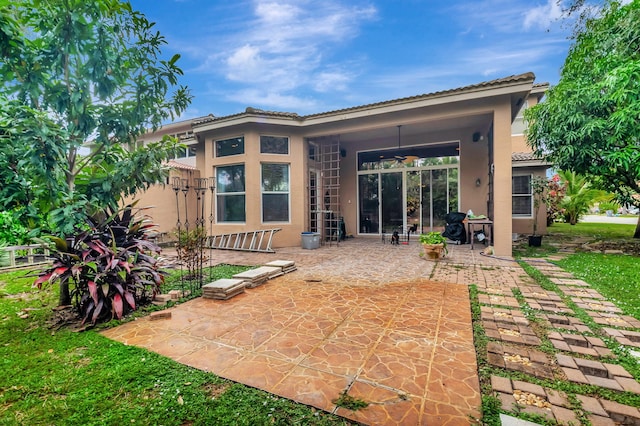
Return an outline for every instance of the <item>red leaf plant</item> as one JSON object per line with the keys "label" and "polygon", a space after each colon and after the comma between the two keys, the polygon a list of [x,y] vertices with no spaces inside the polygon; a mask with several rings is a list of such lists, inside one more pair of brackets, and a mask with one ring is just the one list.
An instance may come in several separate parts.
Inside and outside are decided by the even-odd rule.
{"label": "red leaf plant", "polygon": [[71,237],[64,240],[57,237],[48,237],[55,244],[50,247],[53,264],[39,273],[33,285],[41,289],[43,284],[68,282],[72,284],[71,294],[74,306],[82,320],[83,324],[89,321],[93,323],[122,317],[142,305],[149,303],[158,291],[164,279],[164,273],[159,270],[154,255],[160,252],[160,248],[150,238],[152,227],[146,217],[133,210],[134,204],[114,213],[105,212],[89,221],[87,229],[80,230]]}

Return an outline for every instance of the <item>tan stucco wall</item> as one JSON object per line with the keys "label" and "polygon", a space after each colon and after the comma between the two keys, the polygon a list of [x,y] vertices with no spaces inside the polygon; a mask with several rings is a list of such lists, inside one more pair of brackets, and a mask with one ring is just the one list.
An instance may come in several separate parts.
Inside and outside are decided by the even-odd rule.
{"label": "tan stucco wall", "polygon": [[358,235],[358,222],[357,218],[358,214],[358,191],[357,189],[358,181],[356,169],[357,169],[357,153],[353,146],[352,148],[344,148],[345,152],[345,156],[341,158],[341,188],[340,192],[341,198],[340,202],[345,222],[346,234]]}
{"label": "tan stucco wall", "polygon": [[[513,134],[512,137],[512,152],[530,152],[533,150],[527,145],[525,134]],[[529,95],[527,99],[527,108],[530,108],[536,105],[538,101],[539,94],[535,93]],[[522,111],[519,115],[522,116]]]}
{"label": "tan stucco wall", "polygon": [[[514,217],[512,221],[512,232],[521,235],[523,234],[528,235],[533,233],[533,218]],[[526,141],[526,136],[523,134],[512,135],[512,152],[533,152]],[[530,174],[542,177],[546,177],[546,165],[541,167],[529,168],[517,167],[513,169],[513,174]],[[540,206],[537,216],[537,233],[545,235],[547,231],[545,206]],[[540,93],[529,94],[527,101],[527,108],[537,105]]]}
{"label": "tan stucco wall", "polygon": [[525,136],[523,134],[519,135],[513,135],[512,138],[512,152],[531,152],[531,148],[527,145]]}
{"label": "tan stucco wall", "polygon": [[501,256],[510,256],[512,252],[512,188],[511,113],[509,103],[505,102],[496,106],[494,117],[493,159],[494,173],[494,204],[492,217],[494,224],[494,242],[495,254]]}
{"label": "tan stucco wall", "polygon": [[[122,203],[127,204],[134,200],[138,200],[137,207],[143,208],[147,208],[143,213],[149,216],[154,223],[158,225],[155,231],[161,234],[164,234],[163,238],[174,239],[172,233],[176,230],[177,216],[176,196],[171,184],[173,178],[178,177],[182,179],[187,179],[192,183],[194,178],[199,178],[199,170],[176,170],[170,172],[169,184],[159,184],[151,186],[148,190],[139,193],[132,197],[125,198]],[[186,208],[191,229],[195,226],[196,214],[196,193],[192,190],[188,190],[186,200]],[[184,193],[180,192],[179,197],[180,218],[183,225],[186,223],[185,212],[185,200]],[[209,223],[207,218],[206,225],[208,229]],[[208,219],[208,206],[206,216]],[[210,198],[207,194],[207,200]]]}
{"label": "tan stucco wall", "polygon": [[[460,153],[460,196],[461,202],[460,211],[467,213],[471,209],[475,215],[484,215],[488,216],[487,206],[489,186],[489,170],[488,151],[489,141],[487,135],[483,132],[483,138],[477,142],[473,142],[472,137],[473,132],[472,129],[468,129],[461,140]],[[480,179],[480,186],[476,186],[476,179]]]}
{"label": "tan stucco wall", "polygon": [[[208,176],[215,177],[215,167],[219,166],[245,163],[245,185],[246,223],[214,223],[213,235],[227,233],[282,228],[274,237],[272,247],[286,247],[300,244],[300,234],[305,230],[306,222],[306,186],[305,151],[303,139],[298,135],[293,134],[290,129],[284,129],[277,127],[258,128],[253,126],[238,131],[210,132],[201,137],[202,141],[198,146],[198,153],[196,162],[198,169],[207,170]],[[290,221],[285,223],[277,222],[262,223],[261,163],[283,163],[289,165],[290,203]],[[244,135],[245,154],[214,158],[214,141]],[[289,155],[260,154],[260,135],[289,136]]]}
{"label": "tan stucco wall", "polygon": [[[522,235],[531,235],[533,232],[533,218],[521,217],[513,217],[513,232]],[[546,209],[544,205],[540,205],[538,210],[537,217],[537,234],[546,235],[547,231],[546,216]],[[513,172],[514,175],[531,175],[543,177],[546,177],[546,171],[539,168],[516,168]]]}

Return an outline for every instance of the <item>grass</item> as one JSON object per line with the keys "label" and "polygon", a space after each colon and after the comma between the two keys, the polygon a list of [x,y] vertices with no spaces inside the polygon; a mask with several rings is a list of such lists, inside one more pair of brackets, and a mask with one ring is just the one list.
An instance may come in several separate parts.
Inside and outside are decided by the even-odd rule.
{"label": "grass", "polygon": [[360,410],[365,408],[369,406],[369,403],[361,399],[348,395],[345,390],[337,399],[332,402],[337,405],[336,406],[348,409],[354,411]]}
{"label": "grass", "polygon": [[54,331],[46,326],[58,299],[55,289],[40,291],[30,288],[34,278],[24,277],[24,272],[0,273],[0,364],[4,373],[0,377],[0,425],[47,424],[86,425],[293,425],[347,425],[346,420],[262,391],[222,379],[212,374],[188,367],[143,349],[125,345],[109,340],[93,330],[77,333],[64,329]]}
{"label": "grass", "polygon": [[632,239],[636,224],[598,223],[579,223],[573,226],[567,223],[556,223],[547,229],[549,234],[557,238],[561,238],[570,239],[579,237],[588,239],[593,241],[602,240],[628,240]]}
{"label": "grass", "polygon": [[[236,274],[240,273],[252,268],[251,266],[221,264],[214,267],[203,267],[203,275],[205,284],[222,278],[229,278]],[[183,285],[188,285],[189,283],[182,280],[180,275],[186,275],[188,271],[173,270],[166,278],[162,288],[162,292],[167,292],[170,290],[180,290]]]}
{"label": "grass", "polygon": [[634,256],[614,255],[608,255],[596,253],[577,253],[555,263],[575,276],[587,282],[596,290],[626,313],[640,320],[640,276],[638,272],[640,265],[640,259]]}

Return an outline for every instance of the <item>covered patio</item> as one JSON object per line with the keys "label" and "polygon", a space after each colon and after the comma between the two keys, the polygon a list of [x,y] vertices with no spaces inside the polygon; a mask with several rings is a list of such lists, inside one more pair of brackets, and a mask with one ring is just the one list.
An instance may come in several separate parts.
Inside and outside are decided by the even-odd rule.
{"label": "covered patio", "polygon": [[[481,402],[471,319],[468,285],[474,283],[482,287],[500,284],[509,285],[519,281],[523,271],[511,258],[482,257],[479,249],[471,250],[469,245],[449,246],[449,256],[438,262],[424,260],[418,255],[421,249],[416,241],[397,246],[382,243],[380,239],[363,237],[311,250],[284,248],[274,254],[213,251],[212,263],[260,265],[276,259],[294,260],[298,269],[227,301],[217,301],[199,298],[172,308],[170,319],[153,321],[143,318],[106,331],[106,336],[124,343],[143,347],[199,369],[367,424],[421,424],[436,425],[469,424],[470,416],[478,417]],[[344,394],[369,402],[368,408],[353,411],[337,406],[335,400]]]}

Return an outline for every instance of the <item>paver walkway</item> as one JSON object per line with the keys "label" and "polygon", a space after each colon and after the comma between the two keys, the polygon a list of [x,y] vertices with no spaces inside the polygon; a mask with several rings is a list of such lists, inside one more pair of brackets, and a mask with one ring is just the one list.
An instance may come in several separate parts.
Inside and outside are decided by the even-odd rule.
{"label": "paver walkway", "polygon": [[[484,356],[496,372],[513,370],[543,379],[570,380],[574,377],[594,386],[608,385],[610,390],[632,392],[637,381],[608,361],[597,364],[581,362],[580,356],[609,355],[604,344],[575,316],[557,293],[540,288],[514,260],[483,256],[468,246],[452,246],[445,261],[436,262],[420,259],[418,243],[396,246],[385,245],[378,241],[361,238],[314,250],[281,249],[275,254],[213,251],[212,264],[224,263],[258,265],[277,259],[294,260],[299,269],[227,301],[196,299],[171,309],[171,319],[155,321],[144,318],[104,332],[115,340],[147,348],[188,365],[367,424],[380,425],[467,425],[480,416],[480,396],[468,290],[469,283],[478,285],[483,329],[490,341]],[[584,395],[578,397],[583,406],[578,408],[563,394],[544,387],[495,375],[490,383],[505,412],[529,411],[565,424],[576,421],[581,409],[594,424],[611,425],[624,414],[627,424],[640,424],[640,412],[635,408]],[[595,321],[607,322],[608,333],[621,341],[634,341],[636,335],[614,321],[632,321],[616,313],[590,289],[549,263],[531,262],[563,287],[577,302],[590,308]],[[371,403],[366,409],[352,411],[337,407],[334,402],[342,392]],[[523,313],[523,307],[534,311],[553,328],[548,336],[533,327]],[[536,349],[542,340],[550,341],[559,354],[557,359]],[[523,403],[522,395],[539,400],[543,408]],[[577,333],[586,333],[589,338],[576,338]]]}

